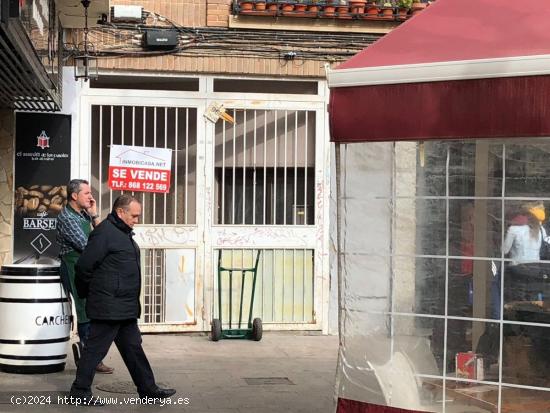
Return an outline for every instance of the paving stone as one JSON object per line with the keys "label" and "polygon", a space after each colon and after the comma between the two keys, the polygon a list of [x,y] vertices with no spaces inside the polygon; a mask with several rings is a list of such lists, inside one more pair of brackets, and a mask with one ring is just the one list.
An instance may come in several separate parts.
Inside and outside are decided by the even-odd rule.
{"label": "paving stone", "polygon": [[[159,409],[163,411],[191,413],[334,413],[333,395],[338,341],[336,336],[310,336],[286,333],[265,333],[261,342],[243,341],[222,341],[215,343],[208,340],[206,336],[176,335],[143,335],[144,347],[155,374],[156,380],[166,386],[175,388],[178,392],[171,400],[188,398],[188,404],[173,404],[161,406],[124,404],[124,397],[135,397],[135,390],[117,349],[113,345],[104,362],[116,369],[113,375],[96,375],[93,390],[96,396],[111,398],[119,403],[93,409],[94,413],[121,412],[158,413]],[[17,375],[0,373],[0,413],[23,413],[38,412],[43,413],[74,412],[74,406],[59,404],[36,406],[13,406],[6,397],[10,394],[66,394],[76,374],[74,363],[70,356],[66,368],[63,372],[44,375]],[[268,381],[263,384],[247,384],[245,378],[264,378]],[[102,390],[117,390],[116,383],[123,383],[124,394],[108,392]],[[277,383],[275,379],[287,377],[293,385]]]}

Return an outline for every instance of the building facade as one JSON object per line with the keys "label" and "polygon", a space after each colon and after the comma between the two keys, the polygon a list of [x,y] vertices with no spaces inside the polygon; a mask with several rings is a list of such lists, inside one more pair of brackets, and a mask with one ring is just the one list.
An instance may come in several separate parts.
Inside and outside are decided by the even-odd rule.
{"label": "building facade", "polygon": [[[114,197],[121,192],[108,189],[109,145],[119,144],[173,149],[172,188],[168,195],[136,193],[144,208],[143,223],[136,231],[136,238],[143,250],[143,330],[148,331],[209,331],[211,319],[218,316],[217,267],[250,267],[260,253],[253,314],[263,319],[264,329],[328,331],[336,325],[336,308],[329,305],[332,289],[329,265],[329,195],[331,167],[327,115],[328,90],[324,79],[326,65],[335,65],[398,25],[398,21],[329,18],[321,18],[321,13],[304,20],[282,13],[282,3],[276,3],[275,15],[265,16],[243,11],[241,2],[219,1],[114,1],[111,6],[141,6],[142,20],[133,24],[114,17],[122,9],[112,10],[110,25],[92,28],[89,36],[99,57],[99,79],[78,85],[73,121],[78,129],[78,148],[74,148],[72,176],[89,177],[103,217],[108,213]],[[238,275],[229,291],[227,280],[222,281],[222,319],[228,321],[231,300],[233,322],[239,310],[242,281]],[[144,32],[174,30],[178,33],[178,46],[172,50],[152,49],[143,43]],[[234,122],[222,119],[215,122],[207,121],[204,114],[221,105]],[[244,288],[244,315],[249,311],[251,283],[247,278]],[[66,34],[75,44],[83,33],[75,29]]]}
{"label": "building facade", "polygon": [[[388,16],[381,3],[358,9],[346,3],[336,12],[312,2],[304,5],[307,15],[297,9],[288,11],[283,2],[264,3],[269,12],[261,12],[261,1],[252,3],[251,9],[241,1],[92,1],[87,11],[88,19],[84,20],[84,8],[75,9],[67,0],[26,2],[33,32],[42,33],[34,12],[47,4],[62,26],[64,61],[67,66],[89,49],[98,62],[99,79],[74,82],[71,66],[53,72],[65,75],[62,113],[71,115],[71,176],[90,179],[103,218],[119,192],[108,189],[109,146],[118,144],[172,149],[172,186],[169,194],[134,193],[143,203],[143,221],[136,231],[136,238],[143,250],[143,330],[157,332],[210,330],[210,321],[218,312],[217,266],[248,267],[260,253],[253,315],[263,319],[265,329],[327,331],[336,326],[335,285],[329,270],[329,204],[331,168],[327,115],[328,91],[325,80],[325,67],[337,65],[402,22],[395,5]],[[222,285],[222,319],[227,320],[232,309],[232,315],[239,311],[239,293],[243,280],[235,280],[230,293],[228,285]],[[145,41],[156,33],[178,38],[174,47],[155,47]],[[6,141],[14,137],[13,113],[7,110],[3,118],[12,125],[1,129]],[[229,117],[212,122],[204,117],[216,108],[222,108]],[[251,286],[245,279],[243,313],[249,310]],[[6,189],[13,185],[9,181],[12,155],[6,150]],[[10,235],[6,235],[5,262],[11,262]],[[6,206],[14,200],[6,195]]]}

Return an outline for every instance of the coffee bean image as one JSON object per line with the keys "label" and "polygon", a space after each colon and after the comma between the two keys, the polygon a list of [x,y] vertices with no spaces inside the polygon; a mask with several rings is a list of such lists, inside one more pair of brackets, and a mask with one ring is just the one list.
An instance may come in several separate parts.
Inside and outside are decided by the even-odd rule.
{"label": "coffee bean image", "polygon": [[55,204],[51,203],[49,207],[49,211],[56,212],[54,213],[58,213],[62,210],[63,206],[59,204]]}
{"label": "coffee bean image", "polygon": [[27,207],[29,211],[33,211],[37,209],[40,203],[40,199],[37,197],[36,197],[28,200],[28,202]]}
{"label": "coffee bean image", "polygon": [[57,194],[60,191],[61,187],[57,186],[55,187],[53,187],[48,193],[49,196],[53,196]]}
{"label": "coffee bean image", "polygon": [[67,203],[67,190],[66,186],[56,186],[44,184],[43,185],[19,186],[15,191],[14,197],[15,201],[14,206],[17,214],[21,216],[35,217],[40,215],[42,217],[49,214],[57,215]]}
{"label": "coffee bean image", "polygon": [[29,191],[28,195],[31,197],[36,197],[41,199],[44,198],[44,194],[41,192],[34,190],[30,191]]}
{"label": "coffee bean image", "polygon": [[28,193],[29,191],[23,187],[18,187],[16,193],[21,195],[23,196],[28,195]]}
{"label": "coffee bean image", "polygon": [[51,199],[51,204],[55,204],[60,205],[63,203],[63,199],[60,195],[56,195],[52,198]]}

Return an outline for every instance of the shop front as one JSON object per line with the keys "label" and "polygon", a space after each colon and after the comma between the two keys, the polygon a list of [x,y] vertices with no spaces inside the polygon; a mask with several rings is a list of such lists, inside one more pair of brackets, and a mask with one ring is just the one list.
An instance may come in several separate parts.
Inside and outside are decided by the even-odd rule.
{"label": "shop front", "polygon": [[[328,331],[328,271],[328,138],[325,134],[326,106],[325,84],[319,81],[263,80],[209,76],[153,76],[145,74],[112,72],[104,74],[77,93],[79,111],[72,116],[80,135],[73,153],[72,175],[89,178],[103,218],[109,212],[113,201],[121,192],[110,187],[108,181],[110,152],[113,145],[171,149],[172,154],[170,191],[166,193],[133,192],[143,205],[143,221],[136,229],[136,240],[142,249],[143,288],[142,295],[142,331],[150,332],[209,331],[211,319],[218,314],[217,284],[218,258],[222,253],[221,266],[236,268],[252,268],[257,253],[261,251],[255,295],[253,316],[262,319],[265,330],[293,330]],[[229,302],[232,302],[233,321],[238,318],[242,280],[240,274],[235,276],[230,298],[227,284],[222,286],[223,321],[229,321]],[[222,105],[229,117],[212,122],[205,117],[214,105]],[[245,281],[243,314],[247,314],[252,284]],[[280,92],[273,95],[274,86]]]}
{"label": "shop front", "polygon": [[[504,6],[501,13],[483,14],[484,8],[499,2],[438,0],[423,13],[329,74],[331,139],[336,142],[338,209],[338,262],[340,282],[340,345],[337,392],[339,412],[547,412],[550,408],[550,338],[550,262],[545,250],[550,202],[550,167],[547,160],[550,147],[547,92],[548,72],[539,64],[548,58],[548,37],[535,21],[550,13],[550,7],[541,1],[537,13],[527,14],[518,28],[509,19],[519,11],[512,3]],[[473,5],[480,13],[463,12],[461,6]],[[424,35],[423,49],[413,49]],[[352,122],[362,117],[360,129]],[[514,40],[518,31],[525,36]],[[358,103],[366,105],[357,111]]]}

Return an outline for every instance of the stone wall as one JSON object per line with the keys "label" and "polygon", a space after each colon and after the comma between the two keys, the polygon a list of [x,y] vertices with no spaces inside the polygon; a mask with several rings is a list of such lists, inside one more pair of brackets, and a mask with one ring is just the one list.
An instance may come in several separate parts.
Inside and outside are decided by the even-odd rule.
{"label": "stone wall", "polygon": [[0,109],[0,265],[12,262],[13,252],[12,222],[13,182],[14,136],[14,115],[13,111],[9,110]]}

